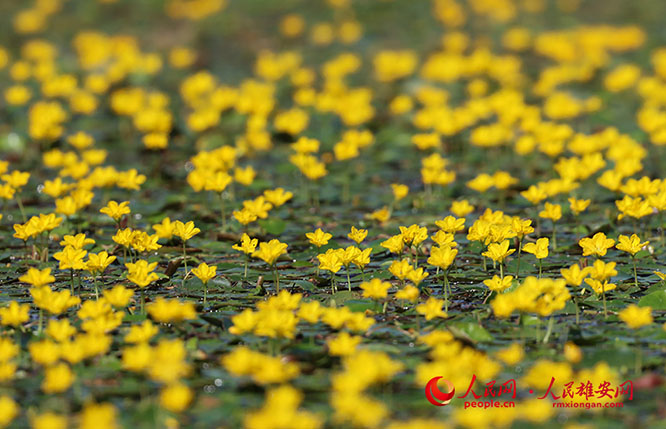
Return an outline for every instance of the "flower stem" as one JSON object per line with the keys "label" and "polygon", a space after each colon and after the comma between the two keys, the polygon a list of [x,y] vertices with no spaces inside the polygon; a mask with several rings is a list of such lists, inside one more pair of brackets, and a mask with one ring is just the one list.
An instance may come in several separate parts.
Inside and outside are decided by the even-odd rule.
{"label": "flower stem", "polygon": [[22,216],[23,222],[26,222],[27,220],[27,219],[20,195],[19,197],[17,194],[16,198],[17,204],[19,208],[20,212]]}
{"label": "flower stem", "polygon": [[226,231],[227,226],[226,211],[225,203],[224,198],[222,192],[219,193],[219,194],[221,206],[222,226],[222,231]]}
{"label": "flower stem", "polygon": [[635,255],[632,255],[633,269],[634,274],[635,286],[638,287],[637,274],[637,267]]}
{"label": "flower stem", "polygon": [[522,237],[519,241],[518,252],[517,264],[516,275],[516,279],[518,279],[520,270],[521,259],[522,249]]}
{"label": "flower stem", "polygon": [[554,318],[551,316],[549,319],[545,336],[544,335],[543,342],[544,344],[547,343],[550,336],[551,335],[554,323]]}
{"label": "flower stem", "polygon": [[556,251],[557,248],[556,227],[555,221],[553,221],[553,234],[552,238],[553,244],[553,251]]}
{"label": "flower stem", "polygon": [[638,334],[636,332],[635,339],[636,356],[635,361],[635,372],[638,376],[641,373],[642,369],[642,350],[640,346]]}
{"label": "flower stem", "polygon": [[207,282],[205,282],[204,285],[204,297],[203,304],[205,308],[207,303],[207,299],[208,287]]}
{"label": "flower stem", "polygon": [[188,270],[187,267],[186,248],[186,243],[187,242],[183,241],[183,258],[184,268],[184,272],[182,280],[182,287],[184,290],[185,286],[185,281],[187,274]]}
{"label": "flower stem", "polygon": [[445,299],[445,312],[448,312],[449,300],[449,288],[448,273],[448,269],[444,271],[444,279]]}
{"label": "flower stem", "polygon": [[279,280],[279,276],[278,271],[276,266],[275,265],[273,266],[274,272],[275,281],[276,289],[276,293],[280,294],[279,293],[280,289]]}
{"label": "flower stem", "polygon": [[415,247],[414,250],[414,268],[416,271],[418,264],[418,247]]}

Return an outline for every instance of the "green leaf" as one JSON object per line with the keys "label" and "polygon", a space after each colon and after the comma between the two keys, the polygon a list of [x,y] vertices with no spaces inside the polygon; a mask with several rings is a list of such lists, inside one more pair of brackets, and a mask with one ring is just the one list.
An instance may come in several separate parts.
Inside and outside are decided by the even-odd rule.
{"label": "green leaf", "polygon": [[263,229],[268,233],[274,235],[279,235],[285,230],[286,226],[286,222],[283,220],[275,218],[265,219],[258,222]]}
{"label": "green leaf", "polygon": [[344,302],[344,305],[348,307],[351,311],[356,312],[363,312],[369,309],[374,310],[379,306],[375,302],[369,299],[362,299],[357,300],[355,299],[351,299]]}
{"label": "green leaf", "polygon": [[653,292],[642,297],[638,302],[638,306],[643,307],[648,306],[655,310],[666,310],[666,290],[662,290]]}
{"label": "green leaf", "polygon": [[475,322],[459,322],[452,325],[451,329],[454,334],[468,338],[475,342],[492,341],[493,337],[483,326]]}

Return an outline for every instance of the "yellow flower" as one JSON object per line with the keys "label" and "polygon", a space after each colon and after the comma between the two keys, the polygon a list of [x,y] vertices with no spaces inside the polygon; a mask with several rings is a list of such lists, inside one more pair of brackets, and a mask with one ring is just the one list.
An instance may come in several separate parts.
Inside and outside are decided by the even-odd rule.
{"label": "yellow flower", "polygon": [[397,184],[393,183],[395,184],[391,184],[391,186],[393,194],[395,201],[399,201],[406,197],[409,192],[409,189],[407,185],[401,184]]}
{"label": "yellow flower", "polygon": [[388,290],[392,285],[388,282],[381,281],[380,279],[375,278],[367,282],[362,282],[360,287],[363,291],[363,297],[375,299],[379,299],[386,298]]}
{"label": "yellow flower", "polygon": [[488,246],[488,250],[481,255],[488,257],[494,261],[502,263],[505,259],[508,256],[515,252],[515,249],[509,249],[510,241],[506,240],[501,243],[492,243]]}
{"label": "yellow flower", "polygon": [[256,238],[252,240],[245,232],[241,237],[241,241],[240,245],[236,244],[232,245],[232,249],[240,251],[246,254],[250,254],[254,252],[256,248],[258,241]]}
{"label": "yellow flower", "polygon": [[20,409],[19,407],[13,399],[6,395],[2,395],[4,396],[0,396],[0,426],[4,427],[8,425],[17,415]]}
{"label": "yellow flower", "polygon": [[370,214],[369,213],[369,218],[377,221],[381,224],[385,223],[386,222],[390,219],[391,214],[387,207],[383,207],[383,208],[376,210]]}
{"label": "yellow flower", "polygon": [[399,228],[405,244],[411,245],[416,247],[421,243],[428,238],[428,232],[426,227],[421,227],[415,224],[408,227],[400,226]]}
{"label": "yellow flower", "polygon": [[625,235],[620,235],[618,238],[618,243],[616,246],[617,249],[629,253],[633,256],[649,243],[649,241],[643,242],[641,244],[640,238],[636,234],[632,234],[631,238]]}
{"label": "yellow flower", "polygon": [[359,336],[353,336],[346,332],[342,332],[336,337],[327,341],[327,345],[329,350],[329,355],[334,356],[347,356],[352,355],[356,351],[358,344],[360,344],[363,338]]}
{"label": "yellow flower", "polygon": [[590,272],[592,278],[599,280],[607,280],[613,276],[617,275],[617,271],[615,270],[616,262],[605,263],[601,260],[596,260],[591,268]]}
{"label": "yellow flower", "polygon": [[507,365],[515,365],[522,361],[525,355],[524,351],[524,347],[517,343],[512,343],[511,345],[505,348],[498,350],[495,354],[496,357],[502,361]]}
{"label": "yellow flower", "polygon": [[444,305],[444,301],[433,297],[430,297],[426,302],[426,303],[416,306],[416,311],[420,314],[424,315],[428,321],[433,319],[437,317],[447,318],[448,314],[441,309]]}
{"label": "yellow flower", "polygon": [[597,279],[591,278],[586,278],[585,281],[597,294],[602,294],[603,292],[612,290],[616,288],[616,285],[608,282],[608,280],[603,281],[603,282]]}
{"label": "yellow flower", "polygon": [[164,387],[160,393],[160,405],[171,412],[180,413],[184,411],[189,405],[193,397],[193,393],[188,387],[181,383],[175,383]]}
{"label": "yellow flower", "polygon": [[179,221],[174,221],[174,235],[178,236],[183,242],[187,241],[202,231],[200,229],[195,227],[193,221],[189,221],[186,223]]}
{"label": "yellow flower", "polygon": [[15,189],[19,189],[27,184],[30,177],[30,172],[22,172],[17,170],[13,170],[10,174],[1,174],[0,179],[10,186]]}
{"label": "yellow flower", "polygon": [[362,270],[364,269],[366,265],[370,263],[370,255],[372,251],[372,248],[366,248],[355,256],[352,261],[352,263]]}
{"label": "yellow flower", "polygon": [[72,336],[76,334],[77,329],[70,324],[68,319],[58,320],[53,319],[49,321],[46,331],[46,334],[56,341],[61,343],[69,340]]}
{"label": "yellow flower", "polygon": [[245,208],[241,210],[235,210],[231,213],[237,221],[242,225],[246,225],[257,220],[257,215],[251,211]]}
{"label": "yellow flower", "polygon": [[67,269],[82,270],[87,267],[83,261],[84,256],[87,254],[87,251],[81,249],[77,249],[73,247],[68,245],[60,252],[58,252],[53,255],[54,259],[59,260],[59,269],[62,270]]}
{"label": "yellow flower", "polygon": [[448,269],[452,264],[454,260],[458,253],[458,249],[453,249],[450,247],[431,247],[431,254],[427,261],[431,265],[438,267],[444,270]]}
{"label": "yellow flower", "polygon": [[143,343],[147,342],[159,332],[158,327],[148,320],[144,320],[141,325],[133,325],[131,326],[128,334],[124,337],[124,341],[128,343]]}
{"label": "yellow flower", "polygon": [[97,254],[91,253],[88,254],[88,260],[86,263],[86,270],[95,275],[101,274],[112,262],[116,260],[116,256],[109,256],[106,251],[102,251]]}
{"label": "yellow flower", "polygon": [[582,352],[580,348],[574,342],[568,341],[564,346],[563,350],[565,358],[572,363],[577,363],[581,361],[582,357]]}
{"label": "yellow flower", "polygon": [[80,417],[80,429],[115,429],[119,427],[116,420],[117,410],[111,403],[103,403],[99,404],[93,403],[89,403],[85,405]]}
{"label": "yellow flower", "polygon": [[635,304],[631,304],[626,308],[622,310],[618,313],[619,318],[628,325],[629,328],[633,329],[637,329],[643,326],[653,323],[653,318],[651,314],[651,307],[639,307]]}
{"label": "yellow flower", "polygon": [[419,289],[409,283],[395,294],[396,299],[403,299],[408,301],[417,302],[419,295]]}
{"label": "yellow flower", "polygon": [[597,232],[592,238],[586,237],[580,239],[579,244],[583,251],[583,256],[595,255],[596,256],[605,256],[608,249],[614,246],[615,240],[607,238],[603,232]]}
{"label": "yellow flower", "polygon": [[310,232],[305,234],[311,244],[317,247],[321,247],[327,244],[331,237],[332,239],[332,234],[323,232],[321,228],[319,228],[313,232]]}
{"label": "yellow flower", "polygon": [[653,209],[650,206],[647,200],[645,200],[640,197],[633,198],[626,194],[623,199],[615,202],[618,209],[621,213],[618,217],[618,221],[622,219],[626,216],[632,217],[638,219],[653,213]]}
{"label": "yellow flower", "polygon": [[562,276],[566,281],[568,285],[573,286],[580,286],[584,280],[589,274],[593,269],[592,267],[587,267],[582,270],[578,264],[575,264],[568,268],[564,268],[560,270]]}
{"label": "yellow flower", "polygon": [[545,359],[538,359],[532,366],[521,381],[527,386],[539,389],[547,389],[554,377],[555,381],[553,383],[554,387],[562,387],[566,383],[571,380],[574,374],[570,364],[566,362],[555,362]]}
{"label": "yellow flower", "polygon": [[81,249],[85,246],[89,244],[95,244],[95,239],[87,238],[85,234],[80,233],[74,236],[72,235],[65,235],[62,240],[59,244],[62,246],[70,246],[76,249]]}
{"label": "yellow flower", "polygon": [[163,238],[169,240],[171,239],[174,233],[175,229],[175,223],[172,223],[169,217],[165,217],[161,223],[153,225],[152,227],[156,234],[159,238]]}
{"label": "yellow flower", "polygon": [[469,188],[477,191],[483,193],[485,192],[494,185],[493,177],[485,173],[477,175],[473,180],[468,181],[466,184]]}
{"label": "yellow flower", "polygon": [[393,236],[379,244],[387,249],[392,253],[399,254],[403,251],[404,247],[404,241],[403,237],[401,234]]}
{"label": "yellow flower", "polygon": [[456,232],[464,230],[465,226],[465,218],[457,218],[453,216],[448,216],[443,219],[435,222],[435,223],[443,232],[455,234]]}
{"label": "yellow flower", "polygon": [[55,277],[51,275],[51,268],[46,268],[42,270],[39,270],[35,268],[30,268],[27,273],[20,277],[19,276],[19,281],[27,283],[35,287],[39,287],[53,283],[55,281]]}
{"label": "yellow flower", "polygon": [[349,238],[359,244],[365,239],[368,233],[368,231],[364,229],[358,229],[353,226],[352,225],[351,230],[351,231],[348,235]]}
{"label": "yellow flower", "polygon": [[284,243],[281,243],[278,239],[274,239],[268,242],[263,242],[259,244],[259,250],[252,253],[252,257],[261,259],[269,265],[273,266],[280,255],[287,253],[286,248],[287,250],[288,245]]}
{"label": "yellow flower", "polygon": [[450,210],[455,216],[463,218],[474,211],[474,207],[466,200],[461,200],[459,201],[454,201],[451,206]]}
{"label": "yellow flower", "polygon": [[546,202],[544,206],[544,211],[543,209],[538,215],[543,218],[550,219],[554,222],[558,221],[562,216],[562,212],[560,204],[553,204]]}
{"label": "yellow flower", "polygon": [[205,190],[219,192],[217,193],[222,193],[233,180],[231,176],[225,172],[219,171],[218,172],[208,175],[205,182],[204,187]]}
{"label": "yellow flower", "polygon": [[149,263],[145,260],[139,260],[135,263],[126,263],[125,265],[128,270],[127,279],[141,288],[145,288],[151,283],[160,278],[156,273],[152,272],[157,267],[157,262]]}
{"label": "yellow flower", "polygon": [[548,250],[549,242],[549,238],[539,238],[536,243],[528,243],[523,246],[523,251],[528,252],[526,253],[534,254],[537,259],[543,259],[547,257],[549,253],[549,248]]}
{"label": "yellow flower", "polygon": [[177,299],[166,299],[162,297],[158,297],[155,301],[147,305],[147,311],[154,320],[161,323],[169,323],[192,319],[196,317],[196,312],[193,302],[182,302]]}
{"label": "yellow flower", "polygon": [[[20,304],[15,301],[10,301],[7,307],[0,308],[0,321],[3,326],[12,326],[16,327],[28,321],[29,317],[30,304]],[[47,288],[49,286],[43,286]]]}
{"label": "yellow flower", "polygon": [[68,425],[67,417],[62,415],[51,412],[46,412],[41,414],[32,416],[30,419],[31,429],[66,429]]}
{"label": "yellow flower", "polygon": [[191,271],[202,283],[207,284],[211,279],[215,277],[217,266],[209,266],[204,262],[197,267],[192,269]]}
{"label": "yellow flower", "polygon": [[130,169],[130,170],[118,173],[117,182],[118,187],[125,189],[138,190],[140,189],[140,185],[146,181],[146,176],[139,174],[136,169]]}
{"label": "yellow flower", "polygon": [[75,379],[75,376],[68,365],[64,363],[60,363],[46,369],[44,380],[41,386],[42,390],[46,393],[58,393],[63,392],[69,388]]}
{"label": "yellow flower", "polygon": [[508,275],[501,278],[495,275],[492,279],[488,279],[483,281],[483,282],[491,291],[502,292],[511,286],[513,280],[513,276]]}
{"label": "yellow flower", "polygon": [[322,270],[328,271],[335,275],[338,271],[342,268],[343,264],[338,251],[334,249],[330,249],[325,252],[327,253],[317,255],[319,262],[319,268]]}
{"label": "yellow flower", "polygon": [[264,195],[265,199],[275,207],[278,207],[284,204],[293,197],[293,193],[289,191],[286,191],[282,188],[277,188],[273,190],[265,190]]}
{"label": "yellow flower", "polygon": [[355,260],[360,256],[362,252],[358,247],[354,246],[349,246],[344,249],[338,249],[340,258],[342,263],[347,267]]}
{"label": "yellow flower", "polygon": [[297,315],[301,319],[306,321],[309,323],[317,323],[321,314],[323,311],[321,304],[317,301],[311,301],[309,302],[301,302]]}
{"label": "yellow flower", "polygon": [[127,306],[134,292],[130,289],[128,289],[121,285],[116,285],[110,290],[104,290],[103,293],[104,298],[113,306],[119,308],[123,308]]}
{"label": "yellow flower", "polygon": [[234,180],[239,183],[248,186],[253,182],[256,175],[256,171],[254,170],[252,166],[248,166],[245,168],[237,167],[234,172]]}
{"label": "yellow flower", "polygon": [[120,204],[115,201],[109,201],[108,205],[100,209],[100,213],[107,215],[116,221],[119,221],[122,216],[131,212],[130,208],[128,206],[130,201],[125,201],[120,203]]}
{"label": "yellow flower", "polygon": [[534,228],[531,226],[532,220],[526,219],[524,220],[517,217],[512,219],[511,228],[518,238],[522,240],[525,236],[534,232]]}
{"label": "yellow flower", "polygon": [[527,199],[531,204],[536,206],[538,204],[543,200],[547,198],[548,196],[544,190],[540,187],[534,186],[536,185],[532,185],[525,191],[520,192],[520,195]]}
{"label": "yellow flower", "polygon": [[135,237],[135,232],[130,228],[121,229],[117,230],[115,235],[112,238],[113,241],[125,247],[130,247]]}
{"label": "yellow flower", "polygon": [[414,269],[413,267],[407,259],[401,260],[394,260],[388,270],[396,277],[401,280],[405,280],[407,277]]}
{"label": "yellow flower", "polygon": [[80,298],[71,296],[70,290],[65,289],[57,292],[52,291],[49,286],[45,286],[38,288],[31,288],[30,292],[33,297],[33,301],[36,306],[44,309],[55,315],[60,314],[69,308],[80,303]]}
{"label": "yellow flower", "polygon": [[140,372],[148,369],[153,359],[153,350],[147,342],[141,342],[135,346],[128,346],[123,349],[122,358],[122,363],[123,369],[136,372]]}
{"label": "yellow flower", "polygon": [[570,204],[570,208],[571,210],[576,216],[587,209],[591,202],[588,198],[587,200],[581,199],[579,200],[572,197],[571,196],[568,200]]}

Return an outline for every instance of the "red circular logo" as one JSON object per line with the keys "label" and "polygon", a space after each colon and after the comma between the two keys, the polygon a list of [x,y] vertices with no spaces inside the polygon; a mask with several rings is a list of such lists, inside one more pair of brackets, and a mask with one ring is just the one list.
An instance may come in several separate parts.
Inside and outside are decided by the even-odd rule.
{"label": "red circular logo", "polygon": [[[455,394],[455,389],[452,383],[448,380],[442,379],[442,376],[437,376],[430,379],[425,388],[425,395],[428,401],[432,404],[438,406],[444,406],[450,403],[453,398]],[[445,393],[439,390],[437,384],[440,379],[445,383],[449,392]]]}

